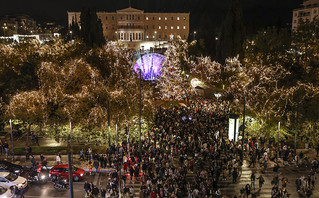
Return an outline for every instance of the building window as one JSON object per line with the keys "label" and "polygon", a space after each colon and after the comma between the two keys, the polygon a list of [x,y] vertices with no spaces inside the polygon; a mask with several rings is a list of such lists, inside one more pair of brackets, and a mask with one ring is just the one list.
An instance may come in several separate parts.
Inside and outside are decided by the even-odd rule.
{"label": "building window", "polygon": [[180,17],[177,17],[177,20],[180,20]]}
{"label": "building window", "polygon": [[146,29],[148,29],[148,25],[146,25]]}
{"label": "building window", "polygon": [[186,39],[186,35],[184,35],[184,39]]}
{"label": "building window", "polygon": [[161,20],[161,17],[159,15],[159,20]]}
{"label": "building window", "polygon": [[140,20],[140,16],[138,16],[137,19]]}
{"label": "building window", "polygon": [[184,20],[186,20],[186,17],[183,17]]}
{"label": "building window", "polygon": [[167,17],[165,17],[165,20],[167,20]]}
{"label": "building window", "polygon": [[155,17],[153,15],[153,20],[155,20]]}
{"label": "building window", "polygon": [[108,40],[108,35],[106,35],[106,40]]}
{"label": "building window", "polygon": [[106,24],[105,29],[108,29],[108,25],[107,26]]}
{"label": "building window", "polygon": [[105,20],[108,20],[108,16],[107,17],[106,15]]}
{"label": "building window", "polygon": [[147,34],[146,38],[148,39],[149,37]]}
{"label": "building window", "polygon": [[115,29],[115,27],[116,26],[112,25],[112,29]]}
{"label": "building window", "polygon": [[114,16],[112,16],[112,20],[114,20]]}
{"label": "building window", "polygon": [[186,29],[186,26],[183,26],[183,29]]}
{"label": "building window", "polygon": [[146,16],[146,20],[149,20],[148,16]]}
{"label": "building window", "polygon": [[134,20],[134,15],[132,15],[132,19]]}
{"label": "building window", "polygon": [[165,26],[165,29],[167,29],[167,26]]}
{"label": "building window", "polygon": [[76,20],[75,19],[75,16],[72,16],[72,21]]}
{"label": "building window", "polygon": [[172,25],[171,27],[172,31],[174,29]]}
{"label": "building window", "polygon": [[171,20],[174,20],[174,17],[172,15]]}
{"label": "building window", "polygon": [[155,29],[155,25],[153,25],[153,29]]}
{"label": "building window", "polygon": [[165,35],[164,38],[167,39],[167,35]]}
{"label": "building window", "polygon": [[180,29],[179,25],[178,27],[177,25],[177,29]]}
{"label": "building window", "polygon": [[133,30],[134,28],[134,23],[133,25]]}
{"label": "building window", "polygon": [[158,29],[161,29],[161,27],[160,25]]}
{"label": "building window", "polygon": [[123,16],[121,16],[121,20],[123,20]]}
{"label": "building window", "polygon": [[127,14],[126,17],[127,21],[129,18]]}

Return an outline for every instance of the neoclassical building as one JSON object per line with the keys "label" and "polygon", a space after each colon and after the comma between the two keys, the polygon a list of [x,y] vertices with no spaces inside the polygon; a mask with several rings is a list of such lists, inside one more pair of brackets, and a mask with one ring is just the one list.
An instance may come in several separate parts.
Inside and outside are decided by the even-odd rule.
{"label": "neoclassical building", "polygon": [[[179,36],[183,39],[187,39],[189,35],[189,13],[145,13],[141,10],[130,7],[129,8],[118,10],[115,12],[97,12],[97,16],[102,22],[104,35],[107,41],[121,40],[128,48],[143,48],[147,49],[151,47],[160,47],[171,40],[175,40]],[[68,12],[68,24],[71,25],[73,21],[80,24],[80,12]]]}
{"label": "neoclassical building", "polygon": [[319,19],[319,0],[304,0],[301,8],[295,9],[293,10],[292,25],[292,30],[294,31],[297,29],[299,21],[301,20],[305,21],[307,20],[311,22],[312,21],[316,18],[317,19]]}

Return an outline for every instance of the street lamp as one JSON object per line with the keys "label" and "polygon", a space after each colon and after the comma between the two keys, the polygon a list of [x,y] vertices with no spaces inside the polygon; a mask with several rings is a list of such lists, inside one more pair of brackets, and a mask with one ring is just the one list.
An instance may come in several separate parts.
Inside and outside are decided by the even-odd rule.
{"label": "street lamp", "polygon": [[5,26],[3,27],[4,31],[4,37],[5,35],[5,31],[7,28],[7,26]]}
{"label": "street lamp", "polygon": [[73,33],[71,29],[69,32],[71,36],[71,42],[72,40],[72,33]]}
{"label": "street lamp", "polygon": [[194,38],[195,41],[196,39],[196,37],[197,31],[195,31],[193,32]]}
{"label": "street lamp", "polygon": [[11,136],[12,152],[12,160],[14,160],[14,149],[13,136],[12,122],[11,118],[9,121],[10,124]]}
{"label": "street lamp", "polygon": [[220,93],[216,93],[214,94],[217,99],[217,103],[218,103],[218,99],[222,96],[221,95]]}

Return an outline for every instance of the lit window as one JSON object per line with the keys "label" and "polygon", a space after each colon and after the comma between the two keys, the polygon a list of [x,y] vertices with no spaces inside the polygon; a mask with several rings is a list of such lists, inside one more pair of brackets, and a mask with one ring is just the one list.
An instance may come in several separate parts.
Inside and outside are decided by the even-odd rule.
{"label": "lit window", "polygon": [[161,17],[159,17],[159,20],[161,20]]}
{"label": "lit window", "polygon": [[180,20],[180,17],[177,17],[177,20]]}
{"label": "lit window", "polygon": [[149,19],[146,15],[146,20],[150,20]]}
{"label": "lit window", "polygon": [[186,26],[183,26],[183,29],[186,29]]}
{"label": "lit window", "polygon": [[165,17],[165,20],[167,20],[167,17]]}
{"label": "lit window", "polygon": [[161,29],[161,27],[160,25],[158,29]]}
{"label": "lit window", "polygon": [[174,29],[172,25],[171,28],[172,29]]}
{"label": "lit window", "polygon": [[167,26],[165,26],[165,29],[167,29]]}
{"label": "lit window", "polygon": [[148,39],[149,37],[147,34],[146,38]]}
{"label": "lit window", "polygon": [[180,29],[179,25],[178,27],[177,25],[177,29]]}

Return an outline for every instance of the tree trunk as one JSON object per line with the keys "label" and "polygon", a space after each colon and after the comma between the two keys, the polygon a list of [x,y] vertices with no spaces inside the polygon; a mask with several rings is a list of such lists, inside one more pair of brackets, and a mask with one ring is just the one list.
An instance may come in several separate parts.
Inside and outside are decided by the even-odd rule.
{"label": "tree trunk", "polygon": [[31,130],[31,124],[32,126],[31,122],[28,127],[27,134],[27,146],[29,146],[30,145],[29,140],[29,138]]}

